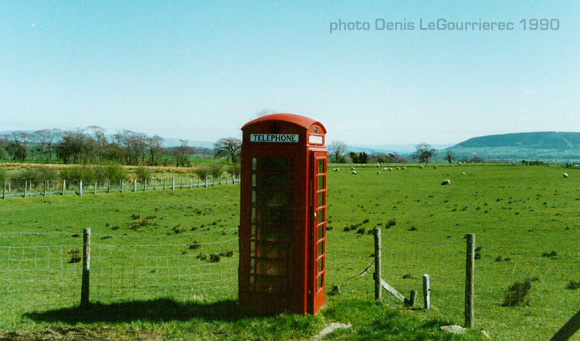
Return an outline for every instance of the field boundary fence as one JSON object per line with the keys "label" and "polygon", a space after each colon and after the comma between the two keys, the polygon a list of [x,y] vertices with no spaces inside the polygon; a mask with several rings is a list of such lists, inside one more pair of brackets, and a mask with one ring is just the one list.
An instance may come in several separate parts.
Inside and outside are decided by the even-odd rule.
{"label": "field boundary fence", "polygon": [[[376,278],[381,279],[404,296],[402,300],[383,292],[381,303],[400,308],[403,302],[413,301],[411,291],[423,298],[424,308],[419,308],[419,299],[415,302],[415,309],[430,309],[429,315],[475,328],[483,328],[494,338],[503,339],[507,331],[516,331],[520,339],[549,339],[577,313],[580,300],[580,269],[577,265],[580,255],[562,256],[550,251],[540,255],[489,247],[472,239],[435,243],[401,239],[389,235],[384,229],[378,253],[371,238],[364,235],[338,234],[326,246],[326,292],[329,297],[374,301],[376,297]],[[106,235],[92,232],[88,243],[88,233],[0,233],[0,310],[23,311],[66,308],[89,302],[103,304],[164,298],[188,300],[236,298],[238,285],[239,241],[238,228],[218,231],[209,229],[187,233],[160,235]],[[474,266],[468,270],[471,258]]]}
{"label": "field boundary fence", "polygon": [[89,303],[115,303],[129,300],[133,301],[166,298],[185,300],[216,298],[224,299],[237,297],[238,237],[237,228],[229,230],[211,230],[171,235],[137,236],[90,234],[90,229],[78,234],[62,233],[0,233],[4,242],[0,248],[0,309],[24,311],[67,308]]}
{"label": "field boundary fence", "polygon": [[508,338],[505,331],[514,330],[521,339],[550,339],[569,321],[577,326],[580,322],[569,320],[578,313],[580,297],[576,289],[580,288],[580,270],[577,266],[580,255],[563,257],[554,252],[539,255],[495,249],[475,242],[475,235],[466,235],[464,242],[426,243],[380,235],[379,229],[378,238],[379,243],[375,253],[375,268],[374,283],[368,286],[375,289],[375,300],[394,305],[416,305],[413,291],[420,292],[424,299],[423,310],[431,310],[440,317],[471,328],[485,329],[494,338]]}
{"label": "field boundary fence", "polygon": [[121,180],[117,181],[103,180],[94,180],[90,181],[76,180],[18,181],[4,181],[1,188],[0,197],[4,199],[11,197],[45,196],[52,195],[67,195],[74,194],[81,197],[85,194],[110,193],[137,192],[165,190],[188,189],[221,185],[234,184],[239,183],[240,179],[233,176],[230,178],[206,179],[196,178],[174,178],[154,179],[142,181],[134,180]]}

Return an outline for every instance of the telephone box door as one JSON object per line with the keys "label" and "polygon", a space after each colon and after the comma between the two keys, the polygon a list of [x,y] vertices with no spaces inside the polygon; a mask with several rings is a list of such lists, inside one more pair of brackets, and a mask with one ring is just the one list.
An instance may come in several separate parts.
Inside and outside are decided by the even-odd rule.
{"label": "telephone box door", "polygon": [[311,292],[312,304],[310,313],[316,313],[323,306],[325,299],[325,279],[326,275],[325,271],[326,255],[326,216],[327,208],[326,204],[327,186],[327,152],[313,152],[312,169],[312,195],[313,199],[311,227],[312,254],[311,258],[313,263],[310,269],[311,273],[309,277],[311,278],[309,291]]}

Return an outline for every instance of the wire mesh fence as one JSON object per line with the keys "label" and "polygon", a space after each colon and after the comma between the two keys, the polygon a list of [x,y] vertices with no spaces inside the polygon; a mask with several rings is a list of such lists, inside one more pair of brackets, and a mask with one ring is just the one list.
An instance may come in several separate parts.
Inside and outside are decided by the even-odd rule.
{"label": "wire mesh fence", "polygon": [[[531,340],[550,339],[580,308],[580,296],[575,289],[580,288],[580,272],[577,266],[579,257],[560,257],[548,254],[542,256],[495,250],[476,243],[475,254],[475,272],[473,304],[475,327],[485,329],[493,338],[504,339],[526,339]],[[388,237],[383,237],[382,262],[383,278],[392,286],[409,298],[410,290],[418,290],[419,298],[415,308],[423,308],[422,298],[422,276],[428,273],[430,280],[430,314],[463,326],[465,320],[466,304],[466,242],[432,243],[422,243]],[[387,294],[385,302],[392,305],[402,305]]]}
{"label": "wire mesh fence", "polygon": [[[110,303],[165,298],[183,300],[236,299],[238,286],[238,240],[237,229],[217,231],[212,230],[178,234],[129,236],[93,234],[91,238],[90,302]],[[562,257],[552,253],[534,255],[498,250],[477,244],[475,256],[475,295],[474,300],[475,328],[484,328],[495,338],[548,339],[579,310],[580,271],[577,266],[580,256]],[[15,311],[57,309],[79,305],[82,285],[82,233],[1,233],[0,241],[0,309]],[[462,325],[465,311],[466,241],[452,241],[445,243],[425,243],[394,238],[387,235],[382,237],[382,278],[408,298],[412,289],[419,293],[415,308],[423,309],[423,274],[430,276],[430,315]],[[326,272],[326,295],[340,299],[374,300],[374,248],[372,236],[335,233],[328,238]],[[402,304],[385,293],[382,301],[397,308]]]}
{"label": "wire mesh fence", "polygon": [[[160,298],[170,298],[186,300],[214,298],[233,298],[237,292],[238,245],[237,229],[217,232],[211,231],[173,235],[130,237],[93,234],[90,249],[90,302],[110,303],[131,300],[142,300]],[[78,306],[81,300],[83,244],[82,234],[69,234],[3,233],[0,249],[0,309],[24,311],[54,309]]]}

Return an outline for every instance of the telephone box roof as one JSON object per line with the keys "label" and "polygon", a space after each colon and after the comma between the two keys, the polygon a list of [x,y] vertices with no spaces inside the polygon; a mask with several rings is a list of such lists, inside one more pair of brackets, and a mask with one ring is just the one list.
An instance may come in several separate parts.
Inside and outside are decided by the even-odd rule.
{"label": "telephone box roof", "polygon": [[243,130],[249,126],[259,123],[263,122],[274,121],[282,121],[292,123],[302,127],[308,129],[315,124],[319,125],[323,130],[326,134],[326,128],[320,122],[305,116],[295,114],[285,113],[278,113],[260,117],[245,124],[241,129]]}

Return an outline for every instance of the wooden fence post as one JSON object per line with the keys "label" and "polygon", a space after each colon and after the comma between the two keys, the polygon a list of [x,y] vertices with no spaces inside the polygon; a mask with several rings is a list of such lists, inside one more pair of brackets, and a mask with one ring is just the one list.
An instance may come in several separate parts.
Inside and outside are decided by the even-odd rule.
{"label": "wooden fence post", "polygon": [[6,191],[7,184],[5,180],[3,183],[3,193],[2,198],[5,199]]}
{"label": "wooden fence post", "polygon": [[120,183],[120,191],[122,194],[123,190],[123,181],[121,178]]}
{"label": "wooden fence post", "polygon": [[44,183],[44,191],[43,196],[45,196],[46,198],[47,192],[47,187],[48,181],[47,179]]}
{"label": "wooden fence post", "polygon": [[83,267],[82,274],[81,297],[81,301],[80,303],[81,307],[85,307],[89,304],[89,300],[90,294],[89,295],[90,287],[90,238],[91,232],[90,228],[85,228],[83,231]]}
{"label": "wooden fence post", "polygon": [[175,180],[176,179],[172,178],[172,188],[170,189],[175,190]]}
{"label": "wooden fence post", "polygon": [[381,232],[380,228],[376,227],[374,229],[374,237],[375,259],[375,271],[374,275],[375,285],[375,301],[380,303],[381,299],[382,288],[381,283]]}
{"label": "wooden fence post", "polygon": [[83,194],[83,185],[82,180],[79,180],[79,196],[81,196],[82,198]]}
{"label": "wooden fence post", "polygon": [[474,274],[475,252],[475,234],[467,234],[466,271],[465,301],[465,328],[474,328]]}
{"label": "wooden fence post", "polygon": [[62,195],[66,194],[65,193],[66,185],[66,180],[63,179],[62,188],[61,196]]}
{"label": "wooden fence post", "polygon": [[110,182],[112,181],[108,180],[107,181],[107,193],[110,193]]}
{"label": "wooden fence post", "polygon": [[24,193],[24,197],[26,197],[27,193],[28,182],[26,181],[25,180]]}
{"label": "wooden fence post", "polygon": [[95,179],[94,184],[93,194],[96,194],[97,192],[97,179],[96,181]]}
{"label": "wooden fence post", "polygon": [[430,309],[430,279],[428,274],[424,274],[423,277],[423,287],[424,303],[425,309],[428,310]]}
{"label": "wooden fence post", "polygon": [[137,190],[137,181],[135,178],[133,185],[133,192],[136,192]]}

